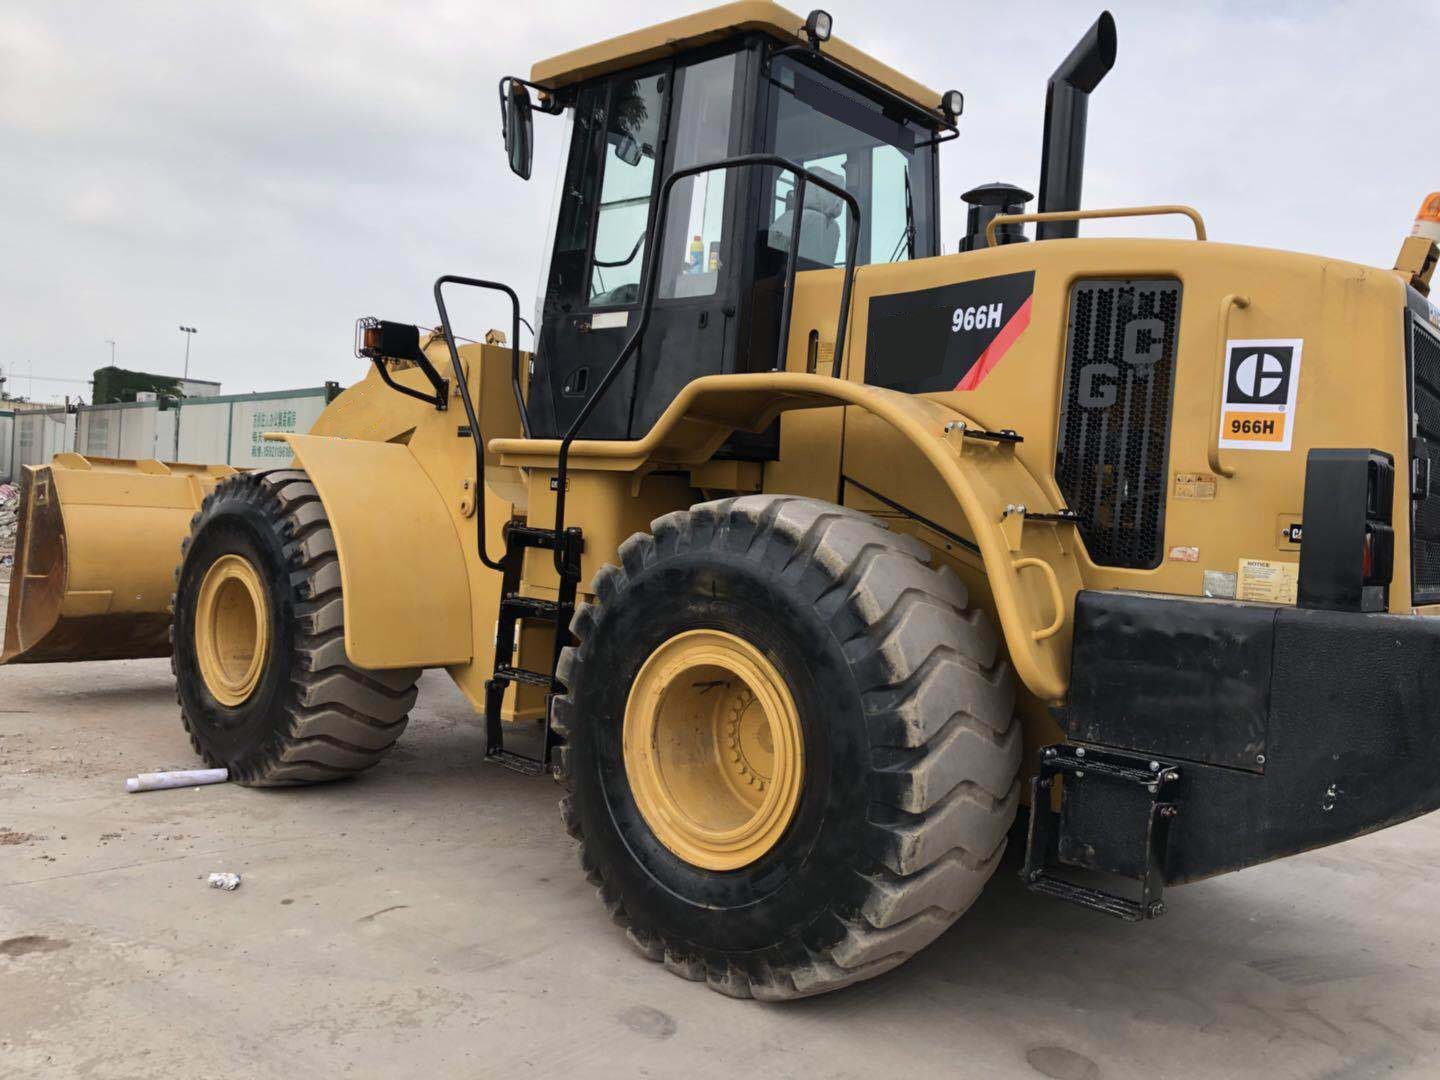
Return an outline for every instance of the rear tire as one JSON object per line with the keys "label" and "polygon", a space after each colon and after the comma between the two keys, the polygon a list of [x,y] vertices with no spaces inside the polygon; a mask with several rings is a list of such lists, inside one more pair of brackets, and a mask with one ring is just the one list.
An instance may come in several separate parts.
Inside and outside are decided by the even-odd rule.
{"label": "rear tire", "polygon": [[184,726],[197,753],[212,767],[227,767],[233,780],[251,786],[289,785],[338,779],[374,766],[403,732],[417,694],[418,669],[370,671],[351,664],[345,655],[342,590],[335,541],[317,491],[300,469],[241,474],[219,484],[192,520],[191,534],[183,544],[171,625],[172,664]]}
{"label": "rear tire", "polygon": [[[637,950],[675,973],[732,996],[784,1000],[833,990],[894,968],[942,933],[970,906],[999,863],[1018,806],[1021,730],[1013,715],[1015,683],[985,614],[968,609],[965,587],[951,571],[928,569],[929,549],[857,512],[811,499],[747,495],[667,515],[620,547],[620,567],[606,566],[595,580],[596,602],[578,610],[571,628],[579,644],[563,653],[558,674],[568,692],[555,700],[565,823],[580,845],[581,866]],[[700,631],[746,642],[780,675],[798,716],[804,764],[801,791],[783,835],[746,864],[717,871],[681,854],[684,849],[646,809],[646,792],[657,788],[628,735],[638,701],[664,700],[667,691],[645,690],[655,668]],[[669,663],[682,723],[718,706],[701,704],[710,685],[732,687],[717,667]],[[684,778],[712,741],[705,734],[672,739],[676,801],[683,802]],[[721,733],[716,761],[732,755]],[[714,798],[696,807],[699,821]]]}

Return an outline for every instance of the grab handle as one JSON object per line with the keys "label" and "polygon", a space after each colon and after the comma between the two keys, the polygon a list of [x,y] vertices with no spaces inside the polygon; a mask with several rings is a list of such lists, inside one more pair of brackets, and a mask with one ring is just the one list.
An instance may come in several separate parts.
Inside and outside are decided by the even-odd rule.
{"label": "grab handle", "polygon": [[1048,586],[1055,612],[1054,618],[1050,625],[1042,629],[1032,631],[1032,640],[1043,641],[1056,634],[1063,627],[1065,611],[1064,597],[1054,568],[1045,560],[1035,557],[1024,557],[1012,561],[1012,567],[1017,571],[1033,566],[1042,570]]}

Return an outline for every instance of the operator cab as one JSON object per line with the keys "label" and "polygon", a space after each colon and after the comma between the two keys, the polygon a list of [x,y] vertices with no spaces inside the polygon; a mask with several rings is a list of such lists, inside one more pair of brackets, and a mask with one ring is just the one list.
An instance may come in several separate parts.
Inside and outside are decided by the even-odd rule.
{"label": "operator cab", "polygon": [[[504,80],[501,95],[513,170],[529,177],[529,86],[539,92],[541,111],[564,115],[569,149],[556,197],[553,243],[544,276],[527,408],[531,432],[536,437],[563,436],[636,327],[652,265],[656,276],[652,313],[635,355],[585,422],[581,438],[634,439],[644,435],[684,385],[704,375],[772,370],[784,363],[779,343],[791,242],[797,271],[842,269],[853,238],[856,266],[938,255],[937,143],[953,135],[960,95],[940,97],[829,35],[829,16],[817,11],[806,21],[771,3],[738,3],[653,27],[536,64],[529,80]],[[675,182],[662,229],[655,219],[661,186],[677,170],[747,154],[777,154],[848,193],[858,203],[858,229],[845,199],[810,181],[798,206],[795,176],[779,168],[755,165],[704,172]],[[728,453],[757,459],[774,456],[774,434],[736,438]],[[658,260],[648,249],[659,233]]]}

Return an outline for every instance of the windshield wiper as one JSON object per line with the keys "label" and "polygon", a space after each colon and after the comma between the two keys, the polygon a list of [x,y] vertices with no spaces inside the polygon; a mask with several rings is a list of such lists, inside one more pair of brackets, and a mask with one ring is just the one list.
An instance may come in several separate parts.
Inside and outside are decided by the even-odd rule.
{"label": "windshield wiper", "polygon": [[888,261],[892,263],[896,261],[903,246],[906,250],[908,259],[913,261],[916,257],[915,243],[916,239],[912,193],[908,165],[904,166],[904,182],[906,217],[906,223],[904,232],[897,242]]}
{"label": "windshield wiper", "polygon": [[647,235],[647,231],[642,231],[628,255],[623,259],[616,261],[607,261],[596,258],[592,261],[596,267],[613,268],[628,265],[636,256]]}

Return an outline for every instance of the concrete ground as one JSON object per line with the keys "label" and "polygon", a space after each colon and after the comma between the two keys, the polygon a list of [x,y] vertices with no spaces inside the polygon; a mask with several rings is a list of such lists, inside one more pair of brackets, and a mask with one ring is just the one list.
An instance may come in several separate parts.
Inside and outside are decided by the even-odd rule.
{"label": "concrete ground", "polygon": [[[1173,1077],[1352,1077],[1440,1075],[1440,816],[1420,820],[1341,846],[1170,892],[1166,917],[1138,928],[1034,896],[1019,886],[1013,857],[961,923],[899,971],[842,993],[781,1007],[731,1001],[634,956],[583,880],[557,816],[555,784],[481,765],[482,730],[444,676],[428,675],[410,728],[388,761],[358,781],[273,793],[227,785],[126,796],[121,781],[137,771],[198,764],[181,731],[166,661],[0,668],[0,1077],[420,1077],[1046,1077],[1068,1080]],[[231,894],[206,887],[210,871],[239,871],[244,885]]]}

